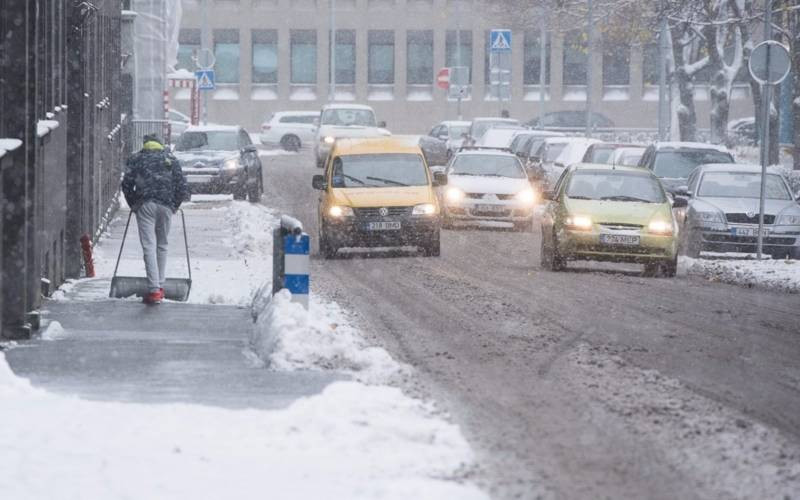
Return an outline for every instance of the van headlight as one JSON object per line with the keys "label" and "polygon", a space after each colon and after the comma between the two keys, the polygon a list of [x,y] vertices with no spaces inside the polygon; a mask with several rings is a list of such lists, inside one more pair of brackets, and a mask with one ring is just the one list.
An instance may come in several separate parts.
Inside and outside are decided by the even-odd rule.
{"label": "van headlight", "polygon": [[673,227],[671,223],[661,220],[654,220],[649,223],[648,228],[648,232],[656,234],[665,235],[671,235],[673,231]]}
{"label": "van headlight", "polygon": [[460,203],[464,199],[465,195],[464,191],[462,189],[455,187],[449,187],[446,191],[445,195],[448,202],[454,204]]}
{"label": "van headlight", "polygon": [[232,158],[227,160],[223,164],[223,171],[228,173],[232,173],[239,169],[240,166],[238,158]]}
{"label": "van headlight", "polygon": [[335,138],[332,136],[327,136],[323,137],[322,141],[324,144],[331,145],[335,142]]}
{"label": "van headlight", "polygon": [[335,206],[330,206],[328,213],[331,217],[338,218],[345,217],[349,217],[354,215],[353,208],[346,206]]}
{"label": "van headlight", "polygon": [[528,188],[516,194],[516,200],[526,206],[531,206],[535,204],[537,200],[537,196],[535,190]]}
{"label": "van headlight", "polygon": [[429,216],[437,214],[437,207],[433,204],[428,203],[426,204],[420,204],[413,207],[412,215],[423,216]]}

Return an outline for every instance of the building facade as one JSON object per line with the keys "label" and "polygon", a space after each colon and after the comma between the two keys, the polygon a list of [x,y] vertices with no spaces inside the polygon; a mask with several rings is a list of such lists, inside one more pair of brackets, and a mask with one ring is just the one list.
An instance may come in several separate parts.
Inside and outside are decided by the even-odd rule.
{"label": "building facade", "polygon": [[[527,120],[549,111],[585,109],[588,93],[594,110],[606,115],[619,127],[656,127],[658,100],[658,51],[655,43],[635,45],[604,42],[599,34],[590,51],[583,30],[560,32],[536,29],[512,30],[508,101],[499,100],[490,66],[489,31],[503,26],[504,21],[486,13],[480,0],[335,0],[336,53],[336,100],[370,104],[394,132],[423,132],[426,126],[440,120],[458,118],[458,101],[436,86],[436,73],[445,66],[469,66],[469,85],[461,105],[462,117],[493,116],[507,108],[512,117]],[[283,110],[316,110],[330,100],[331,0],[184,0],[178,68],[196,70],[193,55],[204,45],[215,52],[217,89],[206,93],[209,122],[239,123],[253,130],[273,112]],[[745,81],[734,90],[731,118],[752,114],[752,101]],[[708,90],[701,80],[696,87],[700,128],[708,127]],[[172,91],[173,107],[186,112],[188,108],[189,90]],[[543,30],[545,34],[545,101],[540,99]],[[203,31],[203,4],[206,8],[207,30]]]}

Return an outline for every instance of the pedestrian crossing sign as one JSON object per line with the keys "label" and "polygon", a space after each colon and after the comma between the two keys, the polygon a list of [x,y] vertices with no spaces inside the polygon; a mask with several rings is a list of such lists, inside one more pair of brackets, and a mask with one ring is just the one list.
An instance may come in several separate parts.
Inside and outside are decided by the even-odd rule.
{"label": "pedestrian crossing sign", "polygon": [[507,29],[493,29],[490,33],[490,48],[492,52],[511,52],[511,30]]}
{"label": "pedestrian crossing sign", "polygon": [[200,90],[215,90],[215,71],[211,69],[196,71],[197,87]]}

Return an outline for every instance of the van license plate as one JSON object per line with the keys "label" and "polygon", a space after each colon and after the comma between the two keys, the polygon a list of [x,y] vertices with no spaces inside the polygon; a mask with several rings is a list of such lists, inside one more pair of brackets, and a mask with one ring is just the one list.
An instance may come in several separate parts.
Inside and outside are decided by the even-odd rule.
{"label": "van license plate", "polygon": [[600,242],[604,244],[615,245],[619,245],[636,246],[640,245],[640,236],[636,235],[628,235],[606,234],[600,234]]}
{"label": "van license plate", "polygon": [[367,230],[372,231],[399,230],[401,229],[401,222],[371,222],[367,224]]}
{"label": "van license plate", "polygon": [[488,213],[503,213],[507,211],[507,207],[502,205],[479,204],[475,206],[475,211],[479,212]]}

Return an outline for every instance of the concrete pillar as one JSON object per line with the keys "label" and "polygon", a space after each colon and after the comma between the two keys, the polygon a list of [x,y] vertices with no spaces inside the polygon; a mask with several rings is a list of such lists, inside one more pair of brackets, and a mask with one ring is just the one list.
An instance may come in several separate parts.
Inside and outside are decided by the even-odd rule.
{"label": "concrete pillar", "polygon": [[552,32],[552,39],[550,65],[550,103],[556,103],[562,100],[563,96],[563,59],[564,41],[562,33]]}

